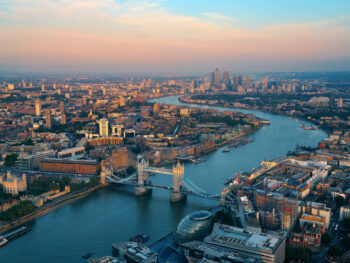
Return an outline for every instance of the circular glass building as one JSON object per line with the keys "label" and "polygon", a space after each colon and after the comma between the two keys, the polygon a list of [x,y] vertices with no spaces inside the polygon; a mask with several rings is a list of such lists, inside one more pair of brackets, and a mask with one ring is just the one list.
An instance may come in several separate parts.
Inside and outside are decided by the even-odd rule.
{"label": "circular glass building", "polygon": [[207,211],[198,211],[188,215],[182,219],[177,228],[174,234],[174,239],[175,243],[184,243],[195,240],[201,240],[209,234],[211,229],[211,213]]}

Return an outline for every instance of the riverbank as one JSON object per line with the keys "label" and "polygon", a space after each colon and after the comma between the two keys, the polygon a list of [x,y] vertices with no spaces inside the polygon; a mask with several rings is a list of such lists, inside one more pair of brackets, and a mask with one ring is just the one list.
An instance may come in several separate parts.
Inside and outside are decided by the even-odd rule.
{"label": "riverbank", "polygon": [[[260,127],[256,127],[246,131],[239,135],[220,143],[214,145],[214,147],[208,149],[204,152],[202,154],[196,155],[193,157],[198,158],[203,157],[211,153],[216,151],[224,146],[232,144],[240,140],[246,139],[247,138],[251,135],[258,131]],[[155,166],[158,167],[162,166],[176,163],[179,160],[175,159],[172,159],[174,160],[167,160],[156,164]],[[239,148],[241,146],[239,146],[235,148]]]}
{"label": "riverbank", "polygon": [[[193,95],[200,95],[198,94],[192,94],[188,95],[184,95],[180,97],[179,96],[179,101],[186,104],[192,104],[200,106],[206,105],[204,106],[212,106],[225,108],[232,109],[240,109],[245,110],[258,111],[270,114],[281,116],[292,117],[299,120],[309,122],[313,124],[319,129],[326,133],[329,136],[332,132],[332,131],[320,126],[316,123],[306,117],[300,116],[295,116],[281,112],[269,111],[258,108],[242,107],[233,106],[229,105],[226,105],[218,103],[211,104],[209,105],[205,103],[200,103],[198,100],[194,101],[187,101],[186,99],[190,98]],[[216,95],[214,94],[206,94],[209,95]]]}
{"label": "riverbank", "polygon": [[93,187],[82,191],[80,192],[68,194],[60,199],[37,209],[33,212],[26,215],[17,220],[7,224],[0,227],[0,234],[1,234],[12,229],[39,217],[43,216],[50,213],[63,206],[69,203],[84,197],[90,193],[105,186],[105,185],[100,184],[98,185]]}

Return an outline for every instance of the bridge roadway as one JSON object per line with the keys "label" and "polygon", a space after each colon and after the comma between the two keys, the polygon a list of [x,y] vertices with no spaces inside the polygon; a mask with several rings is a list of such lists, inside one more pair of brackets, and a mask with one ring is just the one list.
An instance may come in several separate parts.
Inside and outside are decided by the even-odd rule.
{"label": "bridge roadway", "polygon": [[162,168],[152,167],[147,167],[142,169],[145,170],[143,171],[150,172],[164,174],[169,175],[173,175],[173,171],[169,169]]}
{"label": "bridge roadway", "polygon": [[[116,180],[110,177],[106,176],[106,179],[110,182],[116,184],[133,186],[138,187],[149,187],[151,188],[164,190],[173,191],[173,188],[168,186],[157,185],[153,184],[149,184],[139,185],[136,180]],[[203,198],[205,199],[218,201],[220,200],[220,196],[218,195],[213,195],[202,193],[196,193],[192,191],[185,189],[187,190],[181,190],[180,193],[197,197]]]}

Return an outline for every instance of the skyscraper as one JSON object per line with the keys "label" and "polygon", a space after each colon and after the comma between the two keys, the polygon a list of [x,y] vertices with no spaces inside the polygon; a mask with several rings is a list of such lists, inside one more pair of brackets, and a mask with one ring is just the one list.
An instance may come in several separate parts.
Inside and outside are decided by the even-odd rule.
{"label": "skyscraper", "polygon": [[251,78],[247,77],[245,79],[245,89],[249,89],[250,87],[250,79]]}
{"label": "skyscraper", "polygon": [[46,109],[45,111],[46,125],[45,125],[47,128],[51,128],[51,111],[50,109]]}
{"label": "skyscraper", "polygon": [[66,124],[66,115],[63,113],[61,116],[61,124],[64,125]]}
{"label": "skyscraper", "polygon": [[214,85],[219,85],[221,80],[220,72],[219,69],[216,69],[214,72]]}
{"label": "skyscraper", "polygon": [[228,71],[224,71],[223,74],[223,83],[228,84],[229,80],[229,72]]}
{"label": "skyscraper", "polygon": [[64,111],[64,101],[60,101],[59,106],[61,113],[65,112]]}
{"label": "skyscraper", "polygon": [[340,98],[338,100],[338,107],[341,108],[343,107],[343,100],[344,99]]}
{"label": "skyscraper", "polygon": [[212,85],[214,82],[214,71],[211,71],[209,77],[209,81]]}
{"label": "skyscraper", "polygon": [[160,104],[159,103],[155,103],[153,109],[153,113],[154,115],[158,115],[158,114],[160,110]]}
{"label": "skyscraper", "polygon": [[267,89],[268,87],[268,76],[267,76],[263,78],[262,81],[262,87],[263,89]]}
{"label": "skyscraper", "polygon": [[100,136],[107,137],[109,133],[108,130],[109,121],[105,118],[98,120],[97,122],[99,125],[99,132]]}
{"label": "skyscraper", "polygon": [[41,103],[39,99],[36,99],[35,102],[35,112],[36,116],[40,116],[41,114]]}

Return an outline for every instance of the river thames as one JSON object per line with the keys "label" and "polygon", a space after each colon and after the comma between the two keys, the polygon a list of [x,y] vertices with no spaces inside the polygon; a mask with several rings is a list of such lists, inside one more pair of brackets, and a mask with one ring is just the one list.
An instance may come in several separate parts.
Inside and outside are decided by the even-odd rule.
{"label": "river thames", "polygon": [[[160,190],[153,190],[152,194],[145,196],[137,197],[133,195],[133,188],[111,186],[92,193],[84,198],[70,203],[50,213],[31,222],[31,231],[15,240],[10,242],[4,247],[0,248],[0,263],[7,263],[26,262],[30,263],[45,262],[86,262],[81,256],[88,252],[94,252],[93,256],[111,255],[111,245],[116,242],[125,241],[138,232],[144,232],[152,237],[147,244],[154,242],[175,229],[179,221],[187,214],[196,210],[209,209],[217,205],[217,202],[189,196],[186,201],[174,204],[169,202],[169,192]],[[256,141],[238,148],[233,148],[227,153],[218,150],[204,157],[206,162],[195,164],[191,163],[185,164],[185,175],[201,188],[209,192],[219,193],[223,186],[223,181],[238,171],[250,171],[253,167],[257,168],[262,160],[267,160],[283,156],[289,151],[295,149],[296,144],[307,146],[316,146],[318,142],[326,137],[326,133],[320,130],[308,131],[297,127],[300,123],[287,117],[253,110],[235,109],[240,112],[253,114],[263,119],[270,120],[272,125],[263,127],[250,137]],[[173,96],[152,100],[161,103],[177,105],[195,106],[182,103],[178,101],[178,96]],[[171,185],[172,179],[167,175],[158,175],[151,177],[152,182],[162,185]],[[228,110],[227,108],[215,107],[209,107],[219,110]],[[197,107],[207,108],[210,106],[196,106]]]}

